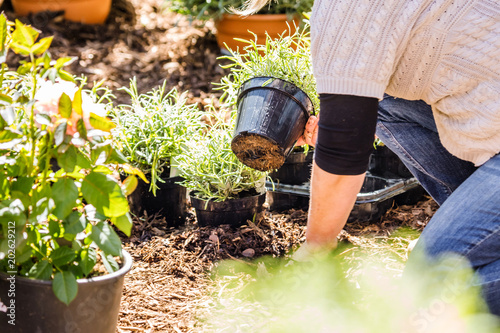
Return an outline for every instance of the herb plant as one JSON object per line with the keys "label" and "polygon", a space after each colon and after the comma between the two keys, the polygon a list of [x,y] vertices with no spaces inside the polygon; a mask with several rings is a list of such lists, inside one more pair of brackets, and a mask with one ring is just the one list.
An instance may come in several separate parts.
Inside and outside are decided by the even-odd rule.
{"label": "herb plant", "polygon": [[313,103],[315,110],[319,110],[319,101],[316,86],[316,82],[313,75],[312,64],[310,50],[310,35],[308,26],[307,25],[289,36],[282,36],[281,38],[273,39],[268,36],[264,45],[257,44],[254,40],[242,40],[249,45],[244,47],[244,54],[237,51],[229,50],[230,54],[219,58],[229,60],[229,64],[222,66],[224,68],[230,68],[231,72],[222,78],[220,82],[215,84],[216,88],[223,91],[221,101],[228,106],[235,108],[239,90],[243,83],[249,79],[261,76],[267,76],[285,80],[294,84],[305,92],[309,97]]}
{"label": "herb plant", "polygon": [[[110,223],[129,236],[132,227],[126,193],[133,190],[133,175],[122,186],[112,174],[121,167],[132,173],[141,173],[126,164],[126,159],[115,149],[110,131],[115,125],[105,116],[109,105],[109,94],[99,89],[86,90],[62,67],[71,62],[72,58],[51,59],[48,50],[53,37],[38,39],[39,31],[18,21],[12,23],[2,14],[0,18],[0,192],[0,271],[36,279],[51,280],[54,293],[62,302],[69,304],[77,295],[77,279],[94,276],[97,262],[103,263],[109,273],[119,268],[116,258],[122,255],[121,241]],[[4,61],[9,50],[25,57],[16,71],[10,70]]]}
{"label": "herb plant", "polygon": [[[223,14],[231,13],[232,8],[238,9],[243,7],[247,1],[243,0],[213,0],[209,1],[197,0],[171,0],[168,6],[169,10],[185,15],[193,19],[204,21],[212,19],[217,20],[221,18]],[[280,0],[278,1],[273,1],[259,10],[256,14],[287,14],[291,16],[310,12],[313,4],[313,0]]]}
{"label": "herb plant", "polygon": [[175,89],[165,93],[165,83],[160,87],[143,94],[138,94],[136,81],[132,80],[129,88],[122,88],[131,96],[131,105],[121,105],[112,111],[113,120],[117,126],[113,131],[116,136],[120,149],[132,165],[140,169],[151,179],[150,190],[155,195],[158,188],[157,182],[164,182],[161,177],[165,170],[172,167],[172,160],[183,151],[184,143],[192,136],[203,130],[205,124],[200,120],[204,113],[195,105],[186,104],[186,95],[178,93]]}
{"label": "herb plant", "polygon": [[203,200],[212,200],[218,202],[238,198],[244,192],[252,192],[263,193],[265,190],[266,173],[255,170],[243,165],[233,153],[231,149],[232,129],[231,125],[225,123],[220,119],[210,129],[205,135],[195,138],[187,144],[187,148],[184,153],[178,156],[178,165],[181,175],[185,179],[181,184],[191,191],[191,195]]}

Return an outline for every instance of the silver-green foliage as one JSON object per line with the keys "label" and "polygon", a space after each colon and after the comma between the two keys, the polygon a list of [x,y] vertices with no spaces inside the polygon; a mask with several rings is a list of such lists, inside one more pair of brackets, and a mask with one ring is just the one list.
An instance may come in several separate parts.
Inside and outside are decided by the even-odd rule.
{"label": "silver-green foliage", "polygon": [[293,35],[283,35],[279,38],[273,39],[268,35],[264,45],[258,44],[253,40],[242,40],[248,44],[241,53],[234,50],[229,50],[230,55],[222,56],[221,59],[228,59],[230,63],[222,67],[226,68],[230,68],[231,72],[222,78],[220,83],[216,83],[217,89],[224,90],[221,99],[225,104],[235,107],[237,100],[238,90],[243,83],[251,78],[261,76],[269,76],[285,80],[294,84],[301,89],[309,96],[313,103],[315,110],[319,111],[319,101],[316,86],[316,81],[313,75],[310,47],[310,37],[309,26],[307,25],[303,28],[299,28]]}
{"label": "silver-green foliage", "polygon": [[231,151],[232,127],[219,120],[205,135],[197,137],[187,144],[187,148],[184,152],[176,158],[181,177],[185,179],[182,184],[197,197],[203,200],[223,201],[230,199],[238,198],[240,193],[254,189],[261,194],[265,189],[265,185],[266,173],[255,170],[243,165]]}
{"label": "silver-green foliage", "polygon": [[179,94],[175,88],[165,93],[165,83],[161,86],[143,94],[138,94],[136,81],[132,80],[129,88],[122,88],[131,96],[131,105],[121,105],[112,111],[113,120],[117,126],[114,132],[123,153],[132,164],[142,170],[145,174],[149,174],[151,181],[150,190],[155,194],[158,187],[157,182],[164,182],[160,177],[165,168],[170,166],[170,162],[172,158],[182,153],[184,144],[190,137],[203,130],[205,126],[201,119],[203,112],[195,104],[187,104],[185,93]]}

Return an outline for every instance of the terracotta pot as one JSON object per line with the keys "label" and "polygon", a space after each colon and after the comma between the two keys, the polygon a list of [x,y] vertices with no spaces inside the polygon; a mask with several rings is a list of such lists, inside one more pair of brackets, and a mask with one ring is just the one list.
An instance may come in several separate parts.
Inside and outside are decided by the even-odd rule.
{"label": "terracotta pot", "polygon": [[24,16],[32,13],[36,13],[44,11],[64,11],[64,18],[68,20],[88,24],[101,24],[105,22],[109,14],[111,7],[111,0],[12,0],[12,3],[15,13],[20,16]]}
{"label": "terracotta pot", "polygon": [[238,38],[248,40],[254,40],[255,38],[249,31],[254,32],[257,36],[257,44],[264,44],[266,40],[266,32],[274,39],[285,33],[285,35],[294,33],[300,22],[298,18],[291,19],[285,14],[263,14],[251,15],[247,17],[242,17],[238,15],[226,14],[220,19],[215,22],[217,42],[223,53],[227,53],[226,44],[229,49],[234,50],[239,49],[239,53],[243,53],[243,47],[249,44],[234,40],[234,38]]}

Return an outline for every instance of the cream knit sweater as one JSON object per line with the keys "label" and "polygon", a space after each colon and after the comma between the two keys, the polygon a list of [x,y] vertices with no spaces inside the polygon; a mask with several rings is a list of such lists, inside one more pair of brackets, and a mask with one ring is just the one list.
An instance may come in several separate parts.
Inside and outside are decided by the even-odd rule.
{"label": "cream knit sweater", "polygon": [[357,95],[382,99],[384,92],[396,97],[412,100],[422,99],[432,106],[441,142],[452,154],[479,165],[500,152],[500,5],[498,0],[315,0],[311,20],[311,27],[313,66],[319,93],[327,93]]}

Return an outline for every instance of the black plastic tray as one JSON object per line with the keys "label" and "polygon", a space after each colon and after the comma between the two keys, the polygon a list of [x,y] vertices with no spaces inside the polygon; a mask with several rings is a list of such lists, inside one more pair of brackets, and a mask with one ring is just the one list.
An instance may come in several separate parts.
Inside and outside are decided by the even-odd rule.
{"label": "black plastic tray", "polygon": [[[417,189],[420,186],[416,178],[384,178],[367,173],[362,189],[358,195],[353,209],[348,221],[376,221],[392,206],[396,197],[409,191]],[[307,208],[310,188],[310,183],[306,183],[301,185],[273,184],[267,181],[266,186],[268,193],[268,202],[271,210],[275,210],[280,211],[292,208],[303,209]]]}

